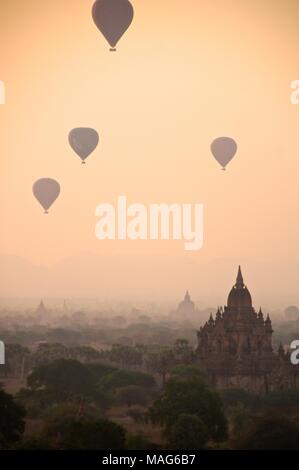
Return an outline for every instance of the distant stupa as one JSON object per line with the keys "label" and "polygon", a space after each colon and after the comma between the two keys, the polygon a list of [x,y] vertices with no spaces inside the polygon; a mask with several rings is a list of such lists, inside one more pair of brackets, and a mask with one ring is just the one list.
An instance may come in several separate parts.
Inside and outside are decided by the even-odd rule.
{"label": "distant stupa", "polygon": [[187,290],[183,301],[179,303],[178,307],[177,308],[177,313],[184,315],[192,314],[196,311],[194,303],[191,299],[190,295],[188,290]]}
{"label": "distant stupa", "polygon": [[37,316],[41,316],[41,317],[45,316],[48,312],[44,304],[43,299],[41,299],[40,303],[37,308],[35,312]]}

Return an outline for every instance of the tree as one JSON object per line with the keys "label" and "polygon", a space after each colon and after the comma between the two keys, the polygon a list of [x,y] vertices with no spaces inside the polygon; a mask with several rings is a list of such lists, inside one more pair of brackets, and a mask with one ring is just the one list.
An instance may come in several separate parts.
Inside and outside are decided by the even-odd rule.
{"label": "tree", "polygon": [[41,343],[36,351],[33,355],[33,363],[35,367],[43,365],[46,365],[59,359],[68,359],[68,348],[62,344],[58,343]]}
{"label": "tree", "polygon": [[33,450],[42,451],[46,450],[47,451],[54,450],[54,447],[53,447],[48,439],[42,436],[38,435],[31,435],[27,437],[26,437],[16,445],[16,450]]}
{"label": "tree", "polygon": [[58,445],[60,449],[67,450],[121,450],[125,448],[125,429],[121,426],[115,423],[105,419],[103,419],[96,421],[70,421],[61,437]]}
{"label": "tree", "polygon": [[146,360],[146,365],[148,369],[160,375],[162,379],[162,383],[164,388],[166,381],[166,377],[167,375],[175,365],[175,360],[174,355],[172,350],[167,349],[158,352],[154,352],[147,355]]}
{"label": "tree", "polygon": [[132,406],[133,405],[146,405],[148,398],[146,392],[146,390],[142,387],[134,385],[129,385],[125,387],[122,387],[116,390],[116,396],[118,400],[121,404],[125,404],[128,408]]}
{"label": "tree", "polygon": [[73,395],[93,395],[95,388],[95,380],[91,371],[85,366],[79,362],[74,360],[69,360],[61,359],[53,362],[53,363],[35,368],[28,378],[27,383],[30,388],[34,390],[43,389],[60,397],[60,401]]}
{"label": "tree", "polygon": [[64,436],[69,430],[69,423],[77,420],[84,421],[96,421],[102,418],[100,410],[91,405],[79,403],[62,403],[50,406],[45,415],[43,431],[43,435],[47,439],[53,442],[54,445],[60,436]]}
{"label": "tree", "polygon": [[141,406],[137,406],[137,405],[129,408],[126,414],[128,416],[133,419],[135,423],[141,423],[145,421],[145,413],[146,409]]}
{"label": "tree", "polygon": [[1,366],[0,370],[0,374],[5,376],[9,375],[20,376],[24,371],[24,367],[27,366],[27,361],[30,355],[29,349],[18,344],[7,344],[5,349],[6,361],[5,365]]}
{"label": "tree", "polygon": [[111,361],[121,365],[122,368],[127,367],[138,366],[142,365],[143,359],[142,354],[139,349],[134,347],[118,344],[114,344],[111,349],[107,354],[108,357]]}
{"label": "tree", "polygon": [[241,403],[235,405],[228,408],[229,420],[231,427],[231,438],[233,442],[238,442],[242,437],[253,422],[253,417],[252,412]]}
{"label": "tree", "polygon": [[125,430],[120,426],[106,419],[101,416],[101,411],[91,405],[87,404],[83,406],[68,403],[64,403],[52,407],[48,410],[41,436],[46,441],[53,447],[64,450],[90,450],[123,449],[125,441]]}
{"label": "tree", "polygon": [[132,385],[148,388],[154,387],[155,383],[154,379],[151,375],[141,372],[137,371],[125,370],[116,369],[116,370],[105,376],[99,381],[99,387],[104,390],[111,390]]}
{"label": "tree", "polygon": [[126,448],[129,450],[158,450],[158,446],[155,444],[151,442],[142,434],[132,434],[127,436],[127,443]]}
{"label": "tree", "polygon": [[117,370],[115,367],[108,366],[108,365],[97,362],[98,363],[92,363],[87,365],[88,368],[92,373],[97,381],[98,381],[103,377]]}
{"label": "tree", "polygon": [[4,448],[9,445],[18,441],[21,437],[24,431],[25,425],[24,418],[26,413],[22,406],[16,404],[12,396],[8,394],[2,390],[0,390],[0,448]]}
{"label": "tree", "polygon": [[166,435],[170,435],[172,428],[176,423],[179,415],[184,414],[197,416],[205,425],[208,439],[218,442],[224,440],[227,436],[227,421],[223,409],[222,403],[217,393],[209,388],[199,377],[184,378],[180,377],[174,377],[169,379],[161,396],[154,403],[149,412],[149,416],[152,422],[162,426]]}
{"label": "tree", "polygon": [[180,363],[185,365],[187,364],[191,364],[193,360],[194,356],[194,352],[192,346],[190,346],[189,341],[185,339],[177,339],[176,341],[173,349],[175,358],[177,363]]}
{"label": "tree", "polygon": [[171,374],[173,376],[179,377],[187,379],[194,377],[197,378],[204,380],[205,376],[204,372],[198,367],[197,366],[189,365],[178,365],[172,369]]}
{"label": "tree", "polygon": [[198,416],[186,414],[179,415],[177,420],[174,424],[169,430],[166,435],[171,449],[178,450],[186,450],[203,449],[208,441],[209,436],[205,426],[202,420]]}
{"label": "tree", "polygon": [[100,357],[100,353],[95,349],[91,347],[87,346],[76,346],[78,347],[73,347],[69,349],[69,353],[71,358],[79,361],[83,363],[89,363],[95,361],[97,361]]}
{"label": "tree", "polygon": [[282,415],[265,415],[259,418],[256,418],[254,422],[248,431],[238,443],[236,447],[240,449],[259,450],[298,450],[299,446],[299,428],[298,424]]}
{"label": "tree", "polygon": [[258,395],[248,391],[241,389],[237,389],[231,388],[233,389],[225,389],[220,391],[220,396],[223,403],[225,407],[230,407],[235,406],[241,404],[249,408],[257,408],[261,402],[261,397]]}
{"label": "tree", "polygon": [[284,390],[274,390],[269,393],[263,397],[262,402],[263,406],[266,407],[275,409],[275,408],[279,407],[280,411],[284,408],[287,412],[291,408],[297,407],[298,410],[299,404],[299,389],[286,389]]}

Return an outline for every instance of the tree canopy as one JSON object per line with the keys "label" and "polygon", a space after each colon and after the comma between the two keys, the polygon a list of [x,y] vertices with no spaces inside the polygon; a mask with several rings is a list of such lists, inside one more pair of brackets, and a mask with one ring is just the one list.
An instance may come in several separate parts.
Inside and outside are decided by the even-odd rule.
{"label": "tree canopy", "polygon": [[198,416],[194,415],[186,414],[180,414],[177,419],[175,423],[170,429],[168,433],[168,442],[171,448],[175,450],[186,450],[203,449],[208,441],[209,437],[206,427],[202,420]]}
{"label": "tree canopy", "polygon": [[6,446],[16,442],[20,439],[24,431],[25,425],[24,418],[26,413],[22,406],[19,405],[15,402],[13,397],[0,389],[0,448],[4,448]]}
{"label": "tree canopy", "polygon": [[32,373],[28,376],[27,383],[32,390],[44,389],[55,394],[60,394],[65,397],[69,395],[88,395],[93,393],[95,380],[93,374],[86,366],[75,360],[71,360],[59,359],[47,365],[40,366],[34,369]]}
{"label": "tree canopy", "polygon": [[133,385],[147,388],[154,387],[155,381],[153,377],[149,374],[143,372],[128,370],[124,370],[118,369],[106,375],[100,380],[99,385],[102,388],[106,390],[110,390],[131,385]]}
{"label": "tree canopy", "polygon": [[299,428],[298,424],[285,416],[272,413],[268,415],[264,415],[260,417],[256,417],[252,424],[249,428],[248,431],[242,438],[237,445],[237,448],[241,449],[256,450],[298,450],[299,446]]}
{"label": "tree canopy", "polygon": [[190,378],[173,377],[168,380],[163,393],[154,403],[149,412],[149,416],[153,423],[160,424],[164,429],[165,434],[170,437],[173,427],[177,425],[179,415],[192,415],[198,417],[205,426],[207,438],[216,441],[223,441],[227,436],[227,421],[223,409],[222,403],[217,393],[209,388],[205,382],[199,377],[194,376]]}

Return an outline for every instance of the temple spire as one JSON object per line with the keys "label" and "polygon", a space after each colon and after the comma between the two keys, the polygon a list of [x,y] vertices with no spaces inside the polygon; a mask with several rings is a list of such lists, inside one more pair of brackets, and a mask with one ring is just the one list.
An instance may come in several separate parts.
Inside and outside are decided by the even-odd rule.
{"label": "temple spire", "polygon": [[40,303],[37,308],[36,310],[36,314],[41,315],[43,315],[47,313],[47,310],[44,303],[43,299],[41,299]]}
{"label": "temple spire", "polygon": [[259,320],[264,321],[264,317],[261,306],[258,313],[258,318]]}
{"label": "temple spire", "polygon": [[243,278],[241,270],[241,266],[239,266],[238,271],[236,282],[236,287],[243,288],[244,286]]}
{"label": "temple spire", "polygon": [[191,299],[190,295],[188,290],[187,289],[184,300],[186,301],[190,301]]}

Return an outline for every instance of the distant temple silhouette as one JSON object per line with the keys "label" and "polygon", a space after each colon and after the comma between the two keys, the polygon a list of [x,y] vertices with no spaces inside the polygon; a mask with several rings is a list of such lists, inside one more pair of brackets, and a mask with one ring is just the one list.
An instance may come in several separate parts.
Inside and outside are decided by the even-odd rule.
{"label": "distant temple silhouette", "polygon": [[178,305],[176,309],[170,311],[170,314],[171,318],[176,320],[177,321],[181,322],[198,320],[199,318],[200,313],[198,309],[196,308],[195,304],[192,300],[189,291],[187,290],[183,299]]}
{"label": "distant temple silhouette", "polygon": [[192,314],[194,313],[196,309],[195,308],[194,302],[192,301],[188,290],[187,291],[183,301],[179,303],[177,310],[178,313],[181,314]]}
{"label": "distant temple silhouette", "polygon": [[43,300],[42,298],[35,312],[37,316],[41,317],[45,316],[48,312],[48,311],[45,306]]}
{"label": "distant temple silhouette", "polygon": [[212,313],[210,318],[197,333],[198,341],[196,352],[196,361],[204,370],[212,384],[220,388],[243,388],[258,392],[267,392],[272,389],[299,388],[299,367],[290,364],[289,355],[285,353],[281,344],[277,355],[273,352],[272,341],[273,328],[269,315],[265,319],[261,308],[258,313],[253,309],[251,295],[244,283],[240,265],[239,267],[236,282],[228,295],[227,306],[218,309],[214,320]]}

